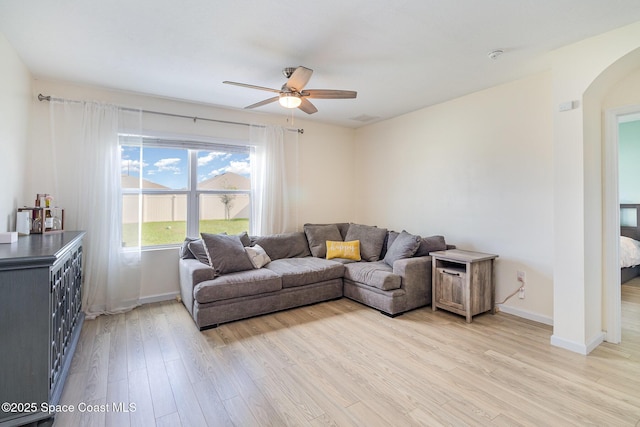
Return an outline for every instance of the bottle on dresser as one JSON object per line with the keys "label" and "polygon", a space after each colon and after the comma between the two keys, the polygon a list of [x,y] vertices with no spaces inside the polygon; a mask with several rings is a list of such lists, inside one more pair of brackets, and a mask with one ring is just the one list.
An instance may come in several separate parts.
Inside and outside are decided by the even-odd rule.
{"label": "bottle on dresser", "polygon": [[49,208],[45,208],[45,221],[44,226],[45,224],[45,230],[48,231],[52,230],[54,227],[54,218],[51,211],[53,211]]}

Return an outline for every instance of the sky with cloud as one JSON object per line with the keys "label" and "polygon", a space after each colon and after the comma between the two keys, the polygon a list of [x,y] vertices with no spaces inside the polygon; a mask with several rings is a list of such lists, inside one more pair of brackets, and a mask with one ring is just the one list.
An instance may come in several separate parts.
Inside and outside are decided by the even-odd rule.
{"label": "sky with cloud", "polygon": [[[188,153],[186,149],[179,149],[148,147],[144,148],[142,161],[140,157],[139,148],[135,147],[121,146],[121,160],[122,174],[139,177],[142,170],[142,178],[165,186],[174,189],[182,189],[187,188],[189,175],[188,164]],[[226,172],[231,172],[248,177],[250,173],[249,155],[245,154],[219,152],[215,151],[198,151],[197,160],[197,169],[198,183]]]}

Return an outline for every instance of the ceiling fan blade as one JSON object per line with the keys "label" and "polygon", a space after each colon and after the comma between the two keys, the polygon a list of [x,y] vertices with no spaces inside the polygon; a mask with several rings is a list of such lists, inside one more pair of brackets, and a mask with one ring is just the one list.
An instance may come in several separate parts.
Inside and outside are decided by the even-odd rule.
{"label": "ceiling fan blade", "polygon": [[280,93],[280,91],[279,90],[265,87],[247,84],[229,81],[223,81],[224,84],[228,84],[243,87],[260,90],[272,92],[276,93]]}
{"label": "ceiling fan blade", "polygon": [[357,92],[355,91],[336,90],[314,89],[309,89],[301,92],[301,96],[317,99],[349,99],[357,97]]}
{"label": "ceiling fan blade", "polygon": [[286,82],[285,86],[290,89],[299,92],[305,87],[311,77],[313,70],[302,66],[298,66],[294,71]]}
{"label": "ceiling fan blade", "polygon": [[277,96],[259,102],[248,106],[243,108],[247,109],[250,109],[262,106],[277,101],[279,98],[279,96]]}
{"label": "ceiling fan blade", "polygon": [[301,98],[301,104],[298,108],[308,114],[312,114],[318,111],[317,109],[311,102],[304,98]]}

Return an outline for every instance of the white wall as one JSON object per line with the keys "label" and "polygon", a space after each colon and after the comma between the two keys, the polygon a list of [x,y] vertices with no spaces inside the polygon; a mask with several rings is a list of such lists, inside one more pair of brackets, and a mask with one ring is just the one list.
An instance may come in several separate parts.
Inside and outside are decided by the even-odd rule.
{"label": "white wall", "polygon": [[[602,114],[605,97],[612,86],[640,64],[640,56],[636,51],[640,46],[640,23],[636,23],[557,50],[553,55],[554,153],[554,251],[556,255],[554,266],[554,332],[551,343],[581,353],[587,353],[601,342],[609,322],[606,318],[606,288],[617,268],[610,248],[615,247],[615,230],[610,230],[609,213],[604,202],[611,192],[603,178],[606,174],[604,151]],[[578,100],[580,107],[571,111],[559,112],[559,103]],[[605,238],[610,233],[613,239],[607,243]]]}
{"label": "white wall", "polygon": [[383,122],[358,129],[356,136],[358,221],[424,235],[443,234],[448,242],[461,248],[499,254],[496,264],[496,299],[501,300],[517,288],[516,273],[520,269],[527,274],[527,290],[525,299],[512,298],[503,309],[548,323],[552,319],[553,283],[552,224],[553,204],[552,170],[551,75],[546,73],[476,93]]}
{"label": "white wall", "polygon": [[31,84],[31,75],[5,37],[0,32],[0,168],[3,177],[2,190],[0,194],[0,231],[15,231],[15,214],[18,207],[23,205],[24,181],[26,162]]}
{"label": "white wall", "polygon": [[[287,155],[296,160],[287,172],[298,183],[292,191],[291,197],[300,201],[296,219],[299,230],[304,222],[349,221],[355,216],[355,205],[352,195],[354,144],[354,130],[306,121],[296,111],[294,123],[290,124],[291,116],[279,116],[235,110],[154,97],[58,82],[35,80],[33,84],[33,124],[34,134],[30,140],[29,177],[20,203],[31,203],[31,194],[42,193],[56,194],[49,142],[49,126],[48,103],[36,101],[38,93],[69,99],[82,100],[95,100],[156,111],[223,120],[252,123],[275,124],[304,129],[304,134],[300,135],[298,147],[291,147]],[[229,138],[239,140],[248,140],[249,134],[248,127],[214,123],[203,121],[143,114],[143,127],[146,132],[209,138]],[[144,251],[142,262],[142,296],[149,299],[178,293],[177,249]],[[58,200],[59,205],[64,208],[64,200]]]}

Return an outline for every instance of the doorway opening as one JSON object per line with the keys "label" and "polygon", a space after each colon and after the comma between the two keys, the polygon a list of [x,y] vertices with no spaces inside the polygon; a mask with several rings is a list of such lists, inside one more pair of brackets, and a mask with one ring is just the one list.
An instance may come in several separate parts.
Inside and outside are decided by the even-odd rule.
{"label": "doorway opening", "polygon": [[[620,130],[621,124],[640,121],[640,105],[634,105],[610,110],[605,113],[606,138],[604,153],[605,170],[604,207],[605,278],[606,341],[613,343],[620,343],[622,336],[622,299],[620,257],[621,203],[640,203],[640,180],[638,186],[637,197],[625,180],[630,180],[628,168],[621,164]],[[637,151],[640,159],[640,143]],[[638,166],[638,175],[640,178],[640,166]]]}

